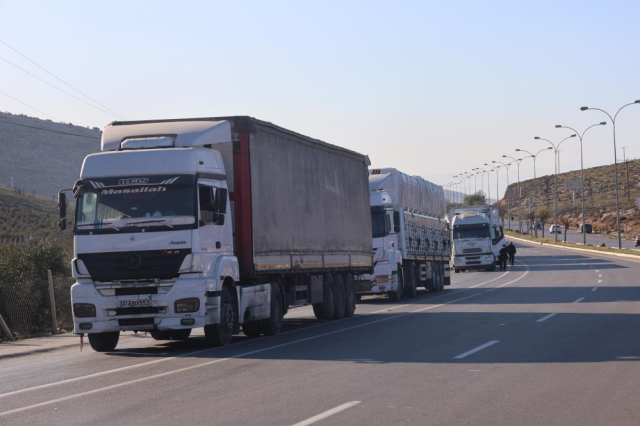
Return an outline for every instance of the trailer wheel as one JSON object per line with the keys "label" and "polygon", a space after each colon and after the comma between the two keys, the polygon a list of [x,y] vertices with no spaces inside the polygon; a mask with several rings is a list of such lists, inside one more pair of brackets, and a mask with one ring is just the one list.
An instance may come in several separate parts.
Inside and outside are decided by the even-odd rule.
{"label": "trailer wheel", "polygon": [[254,321],[242,324],[242,328],[245,335],[252,338],[260,336],[262,331],[261,329],[261,325],[259,321]]}
{"label": "trailer wheel", "polygon": [[443,291],[444,289],[445,284],[445,280],[444,265],[441,263],[437,263],[439,272],[439,282],[438,291]]}
{"label": "trailer wheel", "polygon": [[398,264],[397,273],[397,286],[396,291],[390,291],[389,294],[390,300],[394,302],[400,301],[404,290],[404,275],[402,266]]}
{"label": "trailer wheel", "polygon": [[431,278],[432,279],[428,282],[427,289],[431,292],[437,292],[439,287],[439,269],[436,262],[430,262]]}
{"label": "trailer wheel", "polygon": [[338,320],[343,318],[345,313],[346,305],[346,296],[345,285],[343,277],[339,274],[335,274],[334,278],[335,300],[335,308],[334,315],[332,319]]}
{"label": "trailer wheel", "polygon": [[223,287],[220,296],[220,320],[218,324],[206,325],[204,328],[206,340],[209,346],[225,346],[229,344],[232,339],[235,320],[233,301],[230,293],[228,287]]}
{"label": "trailer wheel", "polygon": [[458,269],[454,269],[455,274],[456,273],[459,273],[461,271]]}
{"label": "trailer wheel", "polygon": [[104,352],[113,351],[117,345],[119,339],[120,331],[116,331],[114,332],[96,333],[92,333],[88,334],[89,343],[94,351],[100,352]]}
{"label": "trailer wheel", "polygon": [[263,333],[266,335],[277,335],[281,331],[282,321],[284,315],[282,298],[279,285],[275,283],[271,283],[271,299],[270,312],[271,314],[269,318],[262,320],[261,324]]}
{"label": "trailer wheel", "polygon": [[417,289],[416,290],[417,282],[417,278],[418,274],[417,267],[413,262],[411,265],[408,265],[408,273],[406,274],[407,280],[407,284],[404,288],[404,296],[411,299],[416,297]]}
{"label": "trailer wheel", "polygon": [[323,276],[323,302],[313,305],[314,315],[319,319],[329,319],[333,317],[335,308],[335,301],[334,299],[335,295],[333,274],[328,273]]}
{"label": "trailer wheel", "polygon": [[345,313],[344,317],[350,317],[354,315],[356,307],[356,301],[357,297],[354,291],[353,282],[353,277],[350,273],[346,273],[344,276],[345,293],[346,297]]}

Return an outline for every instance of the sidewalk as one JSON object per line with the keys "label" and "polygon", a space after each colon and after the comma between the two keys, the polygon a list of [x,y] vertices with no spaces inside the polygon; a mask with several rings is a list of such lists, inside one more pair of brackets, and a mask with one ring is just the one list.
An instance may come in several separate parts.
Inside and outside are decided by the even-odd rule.
{"label": "sidewalk", "polygon": [[[72,333],[65,333],[56,335],[19,340],[12,342],[0,343],[0,360],[8,358],[20,357],[29,355],[49,353],[54,351],[76,347],[79,352],[80,348],[80,337]],[[88,344],[86,338],[84,343]]]}

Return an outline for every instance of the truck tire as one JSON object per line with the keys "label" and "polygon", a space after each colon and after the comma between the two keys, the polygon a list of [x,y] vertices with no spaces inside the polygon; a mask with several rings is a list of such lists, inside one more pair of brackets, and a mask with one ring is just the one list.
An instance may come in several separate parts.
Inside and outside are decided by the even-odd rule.
{"label": "truck tire", "polygon": [[114,331],[116,332],[92,333],[88,334],[89,343],[93,350],[99,352],[106,352],[113,351],[117,345],[119,339],[120,331]]}
{"label": "truck tire", "polygon": [[260,321],[251,321],[253,322],[249,322],[242,324],[242,329],[245,335],[252,338],[261,336],[262,331]]}
{"label": "truck tire", "polygon": [[356,295],[354,291],[353,280],[353,276],[349,273],[345,273],[343,278],[345,287],[345,302],[346,300],[344,317],[350,317],[354,315],[356,307]]}
{"label": "truck tire", "polygon": [[406,279],[406,284],[404,287],[404,296],[410,299],[415,298],[417,293],[417,281],[418,275],[417,266],[413,263],[407,266],[407,270],[405,275]]}
{"label": "truck tire", "polygon": [[232,298],[229,290],[227,287],[223,287],[220,296],[220,320],[218,324],[212,324],[204,326],[206,341],[209,346],[226,346],[231,342],[235,323],[235,311]]}
{"label": "truck tire", "polygon": [[404,275],[402,265],[398,265],[397,270],[397,286],[396,291],[389,291],[389,297],[392,302],[397,302],[401,300],[404,289]]}
{"label": "truck tire", "polygon": [[442,291],[444,290],[445,282],[445,275],[444,266],[442,263],[438,263],[439,275],[439,286],[438,291]]}
{"label": "truck tire", "polygon": [[331,319],[339,320],[343,318],[345,313],[346,305],[346,294],[344,282],[342,275],[338,273],[334,277],[335,299],[335,308],[334,315]]}
{"label": "truck tire", "polygon": [[261,321],[263,335],[276,335],[280,333],[284,314],[283,301],[279,285],[275,283],[271,283],[271,290],[270,317]]}
{"label": "truck tire", "polygon": [[316,318],[321,319],[329,319],[333,317],[335,308],[335,301],[334,299],[335,295],[333,275],[328,273],[323,276],[323,302],[313,305],[313,310]]}
{"label": "truck tire", "polygon": [[427,289],[431,292],[437,292],[439,287],[439,271],[437,267],[437,263],[435,262],[430,262],[431,278],[431,279],[428,283]]}

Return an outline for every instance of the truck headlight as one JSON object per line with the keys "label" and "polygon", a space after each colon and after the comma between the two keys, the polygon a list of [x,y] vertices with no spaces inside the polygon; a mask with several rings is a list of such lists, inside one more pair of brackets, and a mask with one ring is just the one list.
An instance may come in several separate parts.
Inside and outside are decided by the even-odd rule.
{"label": "truck headlight", "polygon": [[96,316],[96,310],[95,305],[86,303],[74,303],[73,306],[73,313],[76,318],[87,318]]}
{"label": "truck headlight", "polygon": [[200,302],[199,298],[186,298],[184,299],[180,299],[174,302],[174,313],[190,313],[199,311],[200,306]]}
{"label": "truck headlight", "polygon": [[382,283],[386,283],[390,281],[391,276],[389,275],[378,275],[374,278],[373,282],[377,284]]}

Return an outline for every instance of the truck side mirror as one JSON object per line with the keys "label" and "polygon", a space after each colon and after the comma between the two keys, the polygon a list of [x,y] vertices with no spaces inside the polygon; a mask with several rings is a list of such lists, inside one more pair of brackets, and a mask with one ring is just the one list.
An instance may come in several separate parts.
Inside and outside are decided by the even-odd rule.
{"label": "truck side mirror", "polygon": [[394,231],[395,233],[399,233],[400,231],[400,214],[398,211],[394,211],[393,215],[394,225]]}
{"label": "truck side mirror", "polygon": [[67,205],[66,194],[61,191],[58,194],[58,210],[60,222],[59,220],[59,227],[61,231],[66,230],[66,213]]}

